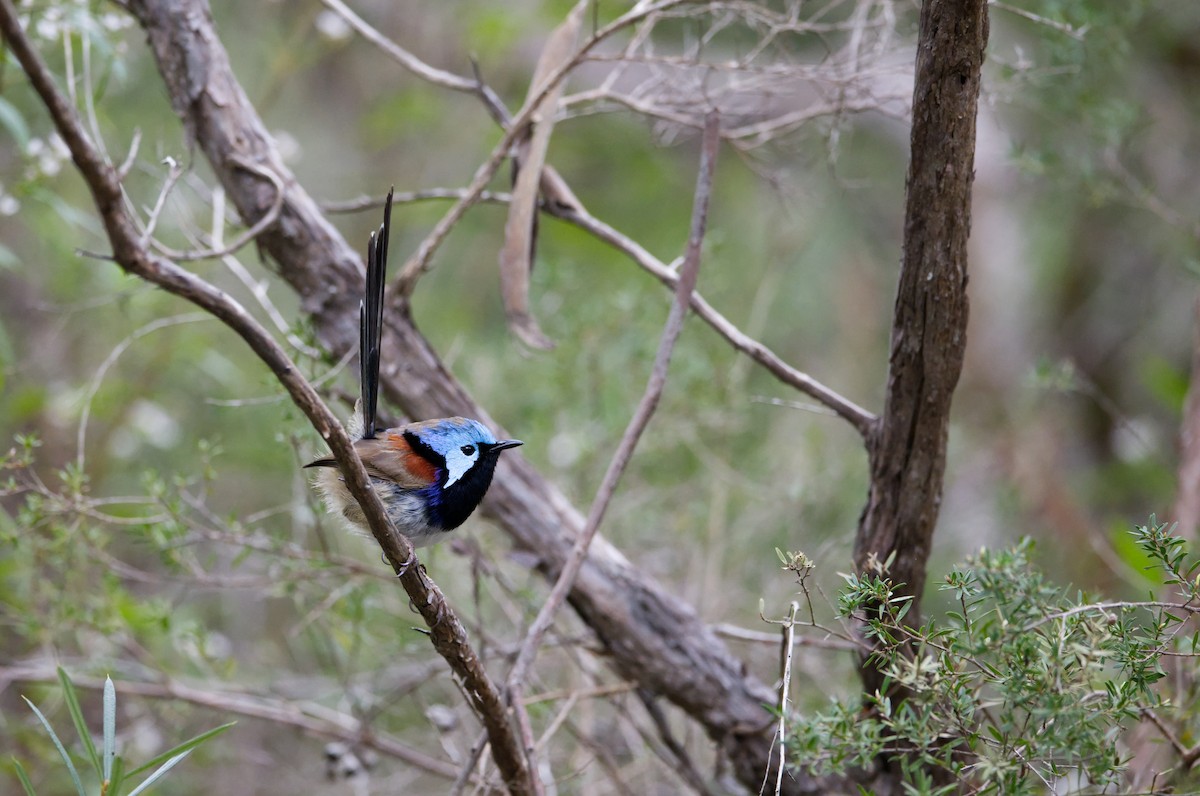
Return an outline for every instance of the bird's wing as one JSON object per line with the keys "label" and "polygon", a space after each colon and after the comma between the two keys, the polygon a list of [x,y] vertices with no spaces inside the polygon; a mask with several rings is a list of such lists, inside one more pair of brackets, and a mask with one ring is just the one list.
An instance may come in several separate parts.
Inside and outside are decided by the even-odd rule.
{"label": "bird's wing", "polygon": [[[354,444],[370,476],[392,482],[406,489],[422,489],[434,483],[438,477],[438,467],[413,450],[400,429],[389,429],[379,437],[356,440]],[[331,456],[310,462],[304,468],[325,467],[338,467],[337,463]]]}
{"label": "bird's wing", "polygon": [[393,482],[406,489],[419,489],[429,486],[437,480],[438,474],[436,466],[414,451],[402,434],[389,430],[377,438],[362,439],[354,443],[368,471],[372,476]]}

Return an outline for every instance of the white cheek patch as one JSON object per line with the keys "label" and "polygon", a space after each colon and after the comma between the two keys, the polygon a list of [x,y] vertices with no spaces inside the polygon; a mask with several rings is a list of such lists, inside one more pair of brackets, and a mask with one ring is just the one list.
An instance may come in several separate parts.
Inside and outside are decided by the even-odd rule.
{"label": "white cheek patch", "polygon": [[455,449],[446,454],[445,458],[446,462],[447,478],[443,488],[448,488],[462,478],[476,462],[479,456],[478,447],[469,457],[462,453],[461,449]]}

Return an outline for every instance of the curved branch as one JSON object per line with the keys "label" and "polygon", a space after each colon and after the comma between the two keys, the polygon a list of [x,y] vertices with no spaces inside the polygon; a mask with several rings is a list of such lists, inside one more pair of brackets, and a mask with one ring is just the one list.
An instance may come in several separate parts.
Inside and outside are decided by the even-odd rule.
{"label": "curved branch", "polygon": [[[259,218],[274,198],[230,160],[234,154],[272,167],[289,187],[279,222],[258,238],[264,252],[278,264],[280,275],[297,291],[321,344],[337,358],[354,349],[357,339],[356,310],[362,263],[283,164],[267,130],[235,78],[203,0],[175,0],[170,10],[147,0],[130,3],[147,33],[172,103],[244,220]],[[596,537],[567,600],[604,645],[618,674],[670,700],[696,720],[718,744],[741,781],[756,789],[768,764],[773,690],[752,676],[696,612],[634,566],[600,535]],[[581,515],[560,492],[518,454],[504,459],[482,507],[522,549],[534,552],[539,570],[550,579],[556,577],[584,523]],[[472,416],[500,429],[452,375],[404,311],[386,314],[383,359],[399,365],[381,374],[385,395],[411,417]],[[830,781],[798,773],[783,786],[786,793],[831,793]]]}
{"label": "curved branch", "polygon": [[[531,793],[534,787],[499,694],[467,640],[466,631],[438,589],[417,563],[411,544],[391,523],[345,430],[274,338],[237,302],[219,289],[148,250],[124,204],[117,171],[89,139],[74,109],[55,84],[49,70],[24,33],[10,0],[0,0],[0,29],[52,117],[79,170],[92,193],[114,251],[114,259],[126,271],[186,299],[217,317],[239,335],[271,370],[331,449],[352,494],[362,507],[371,530],[412,601],[427,622],[434,647],[464,681],[469,703],[488,730],[494,757],[512,793]],[[242,156],[234,155],[229,162],[244,169]]]}
{"label": "curved branch", "polygon": [[[674,298],[660,342],[648,383],[605,474],[590,510],[583,530],[577,538],[553,588],[528,631],[506,681],[508,703],[515,705],[520,703],[528,670],[533,662],[545,633],[550,627],[558,610],[571,588],[636,446],[659,402],[665,386],[670,358],[683,327],[691,296],[697,284],[703,238],[705,233],[718,143],[719,119],[714,111],[706,122],[689,239]],[[518,707],[518,721],[528,723],[527,715]],[[525,737],[528,754],[531,738]]]}

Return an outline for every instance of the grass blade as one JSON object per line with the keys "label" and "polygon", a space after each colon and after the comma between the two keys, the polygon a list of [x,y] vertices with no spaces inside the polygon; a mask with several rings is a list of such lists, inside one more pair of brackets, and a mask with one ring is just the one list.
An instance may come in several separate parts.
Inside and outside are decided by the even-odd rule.
{"label": "grass blade", "polygon": [[237,722],[230,722],[200,734],[163,753],[141,766],[127,773],[127,777],[135,776],[185,752],[189,752],[202,743],[234,726]]}
{"label": "grass blade", "polygon": [[87,796],[76,768],[62,743],[43,713],[27,698],[22,696],[43,725],[66,765],[77,790],[78,796]]}

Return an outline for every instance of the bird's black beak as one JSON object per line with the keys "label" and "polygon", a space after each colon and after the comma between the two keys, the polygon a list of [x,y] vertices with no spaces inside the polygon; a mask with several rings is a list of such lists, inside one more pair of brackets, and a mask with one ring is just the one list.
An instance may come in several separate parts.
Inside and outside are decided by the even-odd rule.
{"label": "bird's black beak", "polygon": [[489,447],[491,451],[499,451],[520,446],[524,444],[523,441],[517,440],[501,440],[490,445]]}

